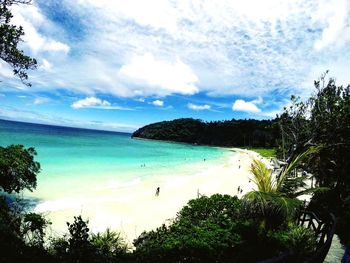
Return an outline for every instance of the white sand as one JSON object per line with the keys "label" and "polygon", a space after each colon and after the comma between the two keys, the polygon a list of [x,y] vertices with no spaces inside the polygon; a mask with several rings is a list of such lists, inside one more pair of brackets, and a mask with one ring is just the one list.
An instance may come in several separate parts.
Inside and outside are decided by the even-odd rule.
{"label": "white sand", "polygon": [[[66,220],[73,221],[73,217],[82,213],[83,219],[89,219],[89,225],[93,232],[102,231],[109,227],[114,230],[121,231],[130,243],[145,230],[147,231],[160,226],[164,223],[169,223],[176,214],[189,200],[197,197],[197,193],[203,194],[209,196],[216,193],[242,196],[248,191],[252,190],[254,184],[248,180],[252,177],[249,171],[251,163],[254,158],[261,158],[257,153],[250,151],[238,149],[234,149],[234,153],[224,160],[213,165],[207,165],[203,161],[203,170],[200,172],[191,176],[165,176],[161,178],[154,178],[150,180],[143,181],[120,188],[113,188],[96,190],[95,193],[84,196],[76,196],[56,201],[48,201],[38,205],[36,209],[37,212],[45,212],[48,218],[53,222],[52,226],[53,234],[61,234],[67,231]],[[239,185],[243,190],[243,194],[237,194],[237,189]],[[155,196],[156,187],[160,187],[160,192],[159,196]]]}

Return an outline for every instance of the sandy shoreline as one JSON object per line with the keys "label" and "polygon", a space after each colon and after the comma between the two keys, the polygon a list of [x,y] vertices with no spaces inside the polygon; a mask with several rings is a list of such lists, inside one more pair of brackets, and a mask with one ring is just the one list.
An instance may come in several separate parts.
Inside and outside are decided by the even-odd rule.
{"label": "sandy shoreline", "polygon": [[[88,196],[76,196],[73,198],[67,198],[56,202],[50,201],[39,204],[36,209],[37,212],[43,212],[53,222],[52,227],[52,235],[61,234],[67,231],[66,220],[72,221],[73,216],[81,214],[84,219],[89,219],[89,227],[94,232],[102,231],[109,227],[114,230],[121,231],[126,238],[130,243],[144,231],[150,230],[160,226],[175,217],[177,212],[191,199],[196,198],[198,193],[209,196],[216,193],[242,196],[248,191],[252,190],[254,185],[249,180],[251,176],[249,171],[251,162],[255,158],[262,158],[258,153],[247,150],[232,148],[232,153],[223,160],[207,165],[203,161],[203,170],[191,176],[166,176],[159,178],[154,178],[126,186],[122,188],[96,189],[95,192]],[[160,187],[160,192],[159,196],[155,196],[156,187]],[[238,185],[243,189],[243,193],[237,194]]]}

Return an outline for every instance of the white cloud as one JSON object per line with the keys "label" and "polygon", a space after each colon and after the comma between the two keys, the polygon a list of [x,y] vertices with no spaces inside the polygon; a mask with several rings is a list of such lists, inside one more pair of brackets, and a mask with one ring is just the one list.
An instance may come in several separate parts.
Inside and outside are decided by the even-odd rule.
{"label": "white cloud", "polygon": [[50,101],[50,99],[45,97],[38,97],[34,99],[33,104],[38,105],[44,104]]}
{"label": "white cloud", "polygon": [[237,99],[233,104],[232,109],[234,111],[240,111],[252,113],[258,113],[262,111],[251,101],[252,102],[247,102],[241,99]]}
{"label": "white cloud", "polygon": [[347,0],[325,0],[319,2],[319,8],[314,17],[319,19],[328,25],[323,29],[321,38],[316,41],[314,46],[316,50],[320,50],[332,44],[336,46],[342,45],[346,41],[350,40],[350,35],[349,37],[350,29],[350,25],[348,25],[349,15],[350,6]]}
{"label": "white cloud", "polygon": [[302,93],[296,94],[303,98],[309,97],[311,93],[315,91],[314,84],[314,80],[318,80],[321,76],[323,74],[328,70],[329,72],[326,77],[326,79],[330,77],[335,79],[337,85],[341,85],[346,86],[350,84],[350,77],[348,63],[349,65],[350,55],[343,54],[344,56],[338,59],[331,62],[315,65],[310,68],[308,74],[301,85],[302,89]]}
{"label": "white cloud", "polygon": [[187,106],[189,109],[196,110],[207,110],[211,109],[211,106],[206,104],[204,105],[197,105],[192,103],[188,103]]}
{"label": "white cloud", "polygon": [[98,109],[107,110],[127,110],[125,111],[133,110],[132,108],[124,107],[116,105],[113,105],[109,102],[105,100],[102,100],[98,98],[94,97],[87,97],[84,99],[82,99],[75,102],[70,106],[75,109],[88,108]]}
{"label": "white cloud", "polygon": [[[26,33],[23,45],[29,47],[39,62],[45,59],[54,64],[47,75],[40,71],[31,73],[32,91],[63,89],[87,96],[98,94],[107,94],[119,97],[162,97],[176,93],[186,95],[205,93],[211,96],[239,95],[241,97],[264,96],[273,92],[279,96],[284,97],[303,92],[303,84],[314,65],[334,64],[337,59],[350,54],[350,46],[343,44],[350,40],[349,6],[347,0],[247,0],[243,2],[236,0],[191,0],[187,1],[155,0],[144,1],[136,0],[81,0],[77,1],[61,0],[59,7],[64,11],[68,10],[82,35],[77,34],[67,21],[59,24],[49,20],[50,13],[57,7],[52,1],[34,1],[32,6],[25,7],[19,6],[15,18],[19,24],[23,22]],[[50,27],[58,27],[61,31],[46,30]],[[40,5],[45,5],[45,17],[40,9]],[[343,70],[350,76],[349,66]],[[66,35],[74,35],[70,40]]]}
{"label": "white cloud", "polygon": [[13,72],[9,66],[10,65],[6,64],[3,60],[0,60],[0,77],[7,78],[11,78],[15,77],[13,76]]}
{"label": "white cloud", "polygon": [[37,28],[38,28],[49,22],[41,13],[39,8],[34,5],[26,5],[24,8],[21,4],[13,7],[13,12],[14,16],[12,21],[15,25],[22,26],[24,30],[25,34],[23,37],[24,42],[31,50],[35,54],[45,51],[55,52],[59,52],[68,53],[70,48],[67,44],[57,41],[38,32]]}
{"label": "white cloud", "polygon": [[199,91],[195,84],[198,79],[189,66],[184,63],[178,58],[175,61],[171,62],[164,60],[158,60],[151,53],[147,53],[140,56],[134,56],[127,65],[123,65],[120,69],[119,74],[123,77],[127,78],[127,80],[141,86],[146,85],[146,86],[158,89],[158,93],[163,93],[167,95],[173,93],[187,94],[191,95]]}
{"label": "white cloud", "polygon": [[98,99],[100,98],[92,97],[87,97],[84,99],[82,99],[75,102],[70,106],[75,109],[86,108],[94,107],[99,106],[103,106],[108,107],[112,105],[108,102],[109,101]]}
{"label": "white cloud", "polygon": [[170,1],[158,0],[150,0],[146,1],[132,0],[125,1],[121,0],[116,0],[112,1],[108,0],[81,0],[80,3],[82,5],[86,8],[96,8],[102,11],[109,20],[114,21],[121,18],[128,20],[132,20],[138,24],[144,26],[150,26],[156,29],[165,29],[171,31],[175,31],[177,26],[177,20],[178,12],[173,6]]}
{"label": "white cloud", "polygon": [[52,65],[48,60],[44,59],[43,58],[41,65],[40,64],[39,68],[45,71],[50,71],[52,69]]}
{"label": "white cloud", "polygon": [[160,100],[155,100],[151,103],[156,106],[163,107],[164,105],[164,101]]}

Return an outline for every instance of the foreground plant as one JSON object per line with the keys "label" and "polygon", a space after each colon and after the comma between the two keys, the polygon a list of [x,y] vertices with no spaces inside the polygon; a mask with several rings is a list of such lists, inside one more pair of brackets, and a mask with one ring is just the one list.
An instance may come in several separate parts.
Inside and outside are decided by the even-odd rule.
{"label": "foreground plant", "polygon": [[321,147],[310,147],[308,150],[295,157],[282,171],[279,175],[273,175],[272,170],[267,168],[267,167],[261,160],[254,160],[251,166],[251,172],[254,176],[252,180],[256,185],[258,189],[247,193],[244,197],[248,213],[260,220],[261,226],[263,228],[268,227],[266,228],[276,227],[289,221],[296,216],[302,202],[296,198],[301,195],[321,190],[320,188],[305,189],[299,190],[301,186],[306,186],[304,181],[309,178],[303,177],[298,177],[294,178],[290,177],[291,172],[297,168],[304,161],[309,157],[318,151]]}

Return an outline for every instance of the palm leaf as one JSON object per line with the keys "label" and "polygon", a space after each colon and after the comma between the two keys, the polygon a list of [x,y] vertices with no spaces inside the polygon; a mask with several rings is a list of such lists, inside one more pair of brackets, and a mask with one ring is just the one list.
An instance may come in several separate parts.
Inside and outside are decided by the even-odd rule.
{"label": "palm leaf", "polygon": [[276,183],[273,179],[271,172],[263,162],[259,160],[253,160],[253,162],[251,166],[251,172],[254,176],[253,181],[256,185],[257,186],[259,191],[264,192],[274,192],[276,188]]}
{"label": "palm leaf", "polygon": [[311,188],[302,190],[294,193],[291,197],[297,197],[303,195],[313,194],[316,193],[325,192],[330,190],[330,188],[326,187],[317,187],[315,188]]}
{"label": "palm leaf", "polygon": [[279,191],[281,189],[284,182],[287,176],[295,169],[300,165],[302,161],[303,161],[309,156],[317,152],[321,149],[322,146],[318,146],[314,147],[314,145],[304,152],[300,154],[293,160],[292,160],[282,172],[278,178],[277,183],[277,191]]}

